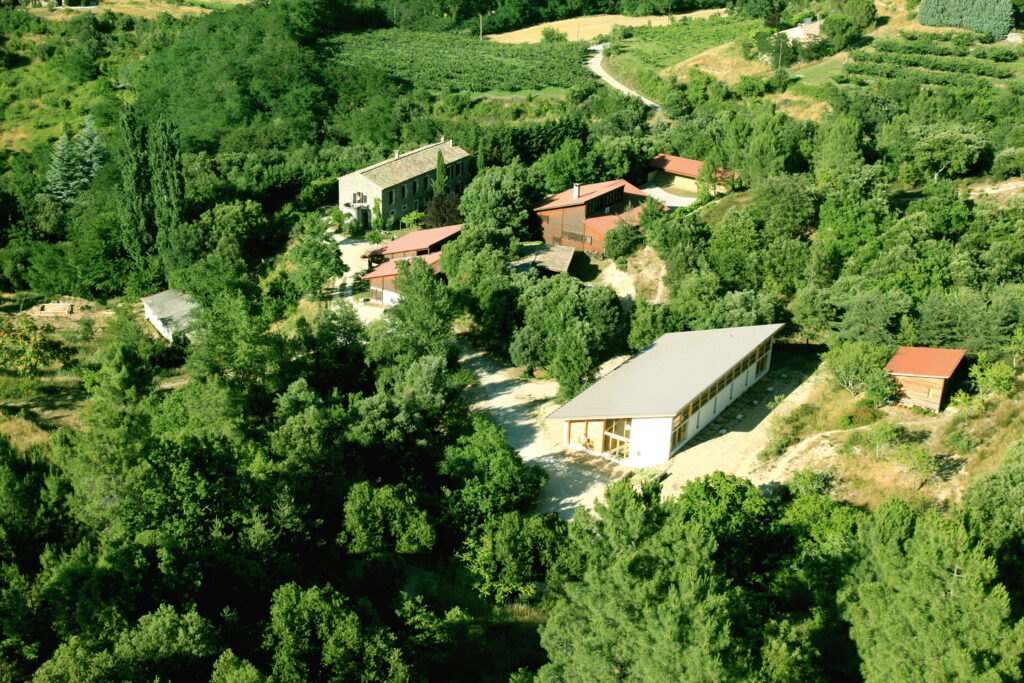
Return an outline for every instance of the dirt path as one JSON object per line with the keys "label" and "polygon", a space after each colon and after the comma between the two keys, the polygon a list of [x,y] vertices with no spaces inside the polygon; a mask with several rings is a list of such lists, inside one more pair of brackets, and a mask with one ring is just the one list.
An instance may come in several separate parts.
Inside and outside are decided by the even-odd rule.
{"label": "dirt path", "polygon": [[541,466],[547,472],[549,479],[542,492],[536,509],[538,513],[555,512],[564,519],[570,519],[578,504],[592,510],[595,500],[601,496],[605,485],[626,476],[630,471],[597,457],[565,453],[561,447],[561,434],[545,426],[542,417],[555,408],[553,399],[557,392],[557,383],[549,380],[527,382],[513,378],[508,369],[488,354],[464,344],[460,346],[460,363],[474,373],[478,383],[467,391],[473,410],[485,410],[507,433],[509,441],[525,462]]}
{"label": "dirt path", "polygon": [[628,88],[608,74],[603,68],[601,64],[603,56],[603,51],[606,44],[592,46],[589,48],[592,54],[587,63],[588,68],[613,88],[625,94],[640,98],[650,109],[660,110],[660,105],[653,101]]}
{"label": "dirt path", "polygon": [[354,308],[361,321],[366,324],[380,318],[385,309],[377,305],[361,303],[353,298],[353,285],[366,269],[366,263],[361,257],[372,245],[363,240],[335,233],[330,236],[335,240],[341,253],[342,260],[348,268],[348,272],[343,276],[336,279],[334,285],[334,295],[336,301],[348,301]]}
{"label": "dirt path", "polygon": [[[687,482],[718,471],[746,478],[758,485],[780,480],[781,470],[773,466],[783,464],[781,460],[764,470],[757,454],[768,444],[770,419],[774,415],[789,412],[805,402],[820,380],[818,375],[805,376],[790,368],[773,368],[769,373],[732,404],[696,437],[693,445],[683,449],[663,469],[667,474],[663,484],[663,496],[676,495]],[[786,396],[773,410],[768,407],[771,400],[780,394]]]}

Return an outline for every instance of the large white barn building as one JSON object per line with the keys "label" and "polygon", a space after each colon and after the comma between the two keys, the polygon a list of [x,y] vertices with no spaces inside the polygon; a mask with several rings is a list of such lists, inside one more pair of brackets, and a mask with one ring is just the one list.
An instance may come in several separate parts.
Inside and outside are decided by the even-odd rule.
{"label": "large white barn building", "polygon": [[603,456],[630,467],[647,467],[665,462],[769,370],[773,340],[782,324],[753,326],[666,334],[551,414],[548,419],[563,420],[563,442],[566,447]]}

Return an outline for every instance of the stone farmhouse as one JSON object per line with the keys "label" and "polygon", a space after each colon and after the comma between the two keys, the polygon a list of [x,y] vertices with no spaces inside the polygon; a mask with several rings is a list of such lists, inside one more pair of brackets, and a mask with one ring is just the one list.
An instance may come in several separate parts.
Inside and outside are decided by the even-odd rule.
{"label": "stone farmhouse", "polygon": [[391,224],[412,211],[422,210],[432,195],[431,184],[436,172],[438,151],[443,155],[448,177],[448,190],[460,194],[472,177],[472,164],[469,153],[442,137],[440,142],[427,145],[403,154],[396,152],[393,158],[372,165],[338,178],[339,192],[339,210],[357,220],[364,228],[369,226],[375,201],[380,200],[381,215]]}

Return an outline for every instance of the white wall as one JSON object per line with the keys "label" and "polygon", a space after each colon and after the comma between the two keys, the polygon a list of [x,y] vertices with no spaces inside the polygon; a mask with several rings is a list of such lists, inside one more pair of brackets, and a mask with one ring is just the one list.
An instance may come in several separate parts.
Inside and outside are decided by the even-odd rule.
{"label": "white wall", "polygon": [[[674,451],[671,447],[673,417],[661,418],[632,418],[630,433],[630,450],[628,459],[623,461],[615,461],[626,466],[636,468],[645,468],[667,462]],[[765,375],[771,366],[771,353],[769,350],[768,361],[764,372],[756,374],[756,363],[722,390],[715,398],[703,407],[690,421],[686,438],[674,449],[677,451],[724,411],[748,389]],[[585,450],[576,445],[569,445],[569,421],[563,421],[563,445],[576,450]]]}
{"label": "white wall", "polygon": [[666,462],[669,457],[672,429],[672,418],[667,416],[662,418],[634,418],[631,425],[629,458],[624,464],[631,467],[642,468]]}
{"label": "white wall", "polygon": [[144,302],[144,310],[145,318],[151,323],[161,336],[165,338],[169,342],[173,342],[173,335],[163,324],[150,308],[148,303]]}
{"label": "white wall", "polygon": [[383,305],[388,306],[394,305],[399,300],[400,296],[397,292],[393,292],[388,290],[383,290]]}

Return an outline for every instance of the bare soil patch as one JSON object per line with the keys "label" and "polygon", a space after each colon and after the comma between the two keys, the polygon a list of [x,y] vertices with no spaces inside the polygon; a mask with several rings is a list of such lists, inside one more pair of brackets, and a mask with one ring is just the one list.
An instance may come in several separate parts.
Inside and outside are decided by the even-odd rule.
{"label": "bare soil patch", "polygon": [[691,68],[696,68],[732,86],[737,84],[742,76],[756,76],[765,77],[772,74],[771,66],[762,60],[745,60],[737,43],[733,41],[710,49],[663,70],[660,74],[663,78],[675,76],[681,81],[685,81]]}
{"label": "bare soil patch", "polygon": [[[536,43],[541,41],[543,29],[551,27],[566,34],[570,40],[590,41],[601,35],[610,34],[613,25],[636,26],[650,24],[655,26],[666,25],[671,22],[668,15],[657,15],[634,17],[623,15],[592,15],[588,16],[549,22],[505,33],[487,35],[488,40],[505,43]],[[684,14],[673,15],[676,20],[683,17],[704,18],[725,11],[720,9],[707,9]]]}

